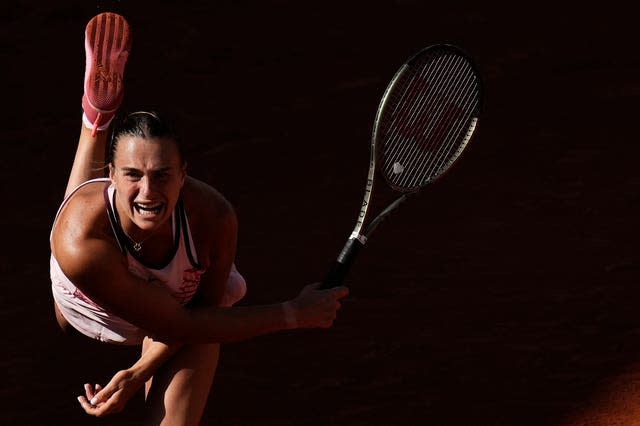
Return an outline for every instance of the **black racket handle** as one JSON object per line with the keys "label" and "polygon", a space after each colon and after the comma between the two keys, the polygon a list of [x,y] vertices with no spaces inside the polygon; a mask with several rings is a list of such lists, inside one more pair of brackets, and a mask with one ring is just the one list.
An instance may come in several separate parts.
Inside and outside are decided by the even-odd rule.
{"label": "black racket handle", "polygon": [[342,251],[335,262],[334,261],[327,275],[321,285],[319,289],[327,289],[343,285],[344,280],[356,256],[363,244],[360,240],[354,238],[350,238],[345,245]]}

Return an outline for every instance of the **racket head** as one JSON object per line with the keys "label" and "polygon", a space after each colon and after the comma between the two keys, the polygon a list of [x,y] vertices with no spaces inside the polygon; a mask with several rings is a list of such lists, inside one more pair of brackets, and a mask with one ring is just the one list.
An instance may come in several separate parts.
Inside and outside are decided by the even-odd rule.
{"label": "racket head", "polygon": [[397,72],[387,87],[379,105],[374,124],[372,138],[372,153],[378,166],[378,172],[392,189],[404,193],[415,192],[442,176],[459,157],[474,133],[482,106],[482,82],[475,64],[463,50],[451,44],[439,44],[426,47],[407,60]]}

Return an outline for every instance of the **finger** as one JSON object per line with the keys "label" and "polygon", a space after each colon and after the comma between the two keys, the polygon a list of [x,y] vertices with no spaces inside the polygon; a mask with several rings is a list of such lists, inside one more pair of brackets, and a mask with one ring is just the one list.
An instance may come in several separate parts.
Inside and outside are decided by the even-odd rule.
{"label": "finger", "polygon": [[95,395],[94,389],[92,388],[90,384],[86,383],[85,382],[84,387],[85,395],[87,400],[91,400]]}
{"label": "finger", "polygon": [[120,402],[118,397],[113,397],[109,399],[102,403],[98,403],[98,405],[94,405],[88,400],[84,396],[80,396],[77,398],[81,406],[87,414],[98,417],[101,417],[106,415],[115,413],[120,412],[122,408],[119,403]]}
{"label": "finger", "polygon": [[97,409],[96,407],[90,404],[90,403],[85,396],[78,396],[77,398],[79,403],[86,413],[92,415],[96,415]]}
{"label": "finger", "polygon": [[320,282],[317,282],[315,283],[310,284],[304,287],[307,289],[314,290],[320,289],[319,288],[321,284]]}
{"label": "finger", "polygon": [[107,385],[104,389],[101,385],[97,384],[95,388],[96,392],[91,399],[90,403],[95,406],[103,402],[107,401],[114,392],[115,387]]}
{"label": "finger", "polygon": [[88,401],[89,399],[89,404],[93,405],[94,407],[100,403],[105,398],[99,394],[103,391],[102,387],[103,386],[98,383],[96,383],[96,384],[92,391],[90,397],[88,394],[87,397]]}
{"label": "finger", "polygon": [[101,403],[102,399],[99,395],[103,388],[100,384],[96,384],[94,388],[94,393],[92,397],[89,401],[93,406],[96,406],[100,401]]}
{"label": "finger", "polygon": [[342,287],[336,287],[332,289],[332,293],[334,297],[334,298],[339,299],[346,297],[349,293],[349,289],[344,286],[340,286]]}
{"label": "finger", "polygon": [[98,406],[95,414],[101,416],[114,413],[121,411],[120,405],[120,399],[116,396],[112,395],[103,402],[100,402]]}
{"label": "finger", "polygon": [[323,317],[322,320],[324,322],[325,326],[330,327],[335,319],[336,318],[336,314],[334,310],[326,311]]}

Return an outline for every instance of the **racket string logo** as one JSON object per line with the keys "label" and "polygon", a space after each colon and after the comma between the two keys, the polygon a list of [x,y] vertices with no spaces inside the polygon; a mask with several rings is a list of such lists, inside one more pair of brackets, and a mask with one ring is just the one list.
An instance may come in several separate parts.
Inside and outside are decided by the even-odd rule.
{"label": "racket string logo", "polygon": [[397,162],[394,162],[393,165],[392,170],[393,174],[400,174],[404,171],[404,167],[401,163]]}

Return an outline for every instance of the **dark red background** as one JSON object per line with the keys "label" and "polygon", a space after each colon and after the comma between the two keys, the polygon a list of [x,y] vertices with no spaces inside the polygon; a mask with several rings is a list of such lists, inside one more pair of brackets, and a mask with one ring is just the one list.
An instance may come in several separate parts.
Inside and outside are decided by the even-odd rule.
{"label": "dark red background", "polygon": [[124,13],[134,30],[133,50],[126,73],[126,109],[155,106],[172,115],[183,133],[191,174],[219,188],[235,204],[240,222],[238,264],[251,286],[245,304],[277,302],[294,296],[301,285],[321,279],[351,230],[360,202],[367,168],[369,137],[377,104],[389,79],[405,59],[426,45],[438,42],[456,43],[476,59],[485,81],[486,102],[477,135],[453,171],[379,227],[348,278],[352,293],[333,329],[284,333],[226,345],[203,424],[225,425],[516,425],[640,424],[640,334],[637,242],[640,178],[636,164],[640,64],[633,13],[601,4],[595,8],[534,4],[500,7],[467,1],[438,6],[419,1],[217,2],[122,1],[113,3],[78,1],[60,2],[9,2],[0,18],[3,88],[1,168],[3,249],[0,260],[2,337],[0,395],[2,424],[139,424],[142,399],[133,400],[125,414],[103,420],[88,419],[75,400],[85,381],[103,383],[137,357],[133,349],[68,341],[55,327],[48,278],[48,232],[66,182],[80,126],[85,24],[97,11],[114,10]]}

